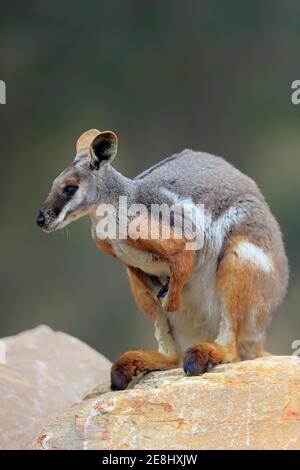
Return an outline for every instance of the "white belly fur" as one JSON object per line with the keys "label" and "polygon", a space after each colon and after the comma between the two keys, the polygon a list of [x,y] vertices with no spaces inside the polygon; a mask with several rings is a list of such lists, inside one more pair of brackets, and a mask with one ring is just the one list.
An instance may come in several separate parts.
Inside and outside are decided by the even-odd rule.
{"label": "white belly fur", "polygon": [[168,313],[168,318],[173,330],[173,333],[183,353],[189,347],[204,341],[212,341],[217,337],[220,318],[220,311],[218,299],[216,291],[215,274],[215,266],[206,265],[196,270],[191,278],[184,288],[182,294],[182,301],[180,309],[176,312]]}

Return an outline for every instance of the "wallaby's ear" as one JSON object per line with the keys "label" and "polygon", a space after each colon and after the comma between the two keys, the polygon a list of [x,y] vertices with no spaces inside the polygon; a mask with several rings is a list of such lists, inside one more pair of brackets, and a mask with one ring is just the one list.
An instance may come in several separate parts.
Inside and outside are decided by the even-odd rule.
{"label": "wallaby's ear", "polygon": [[90,151],[90,147],[92,143],[96,136],[97,136],[102,133],[99,130],[95,129],[91,129],[89,130],[84,132],[78,139],[76,143],[76,155],[75,159],[77,159],[84,156],[88,156]]}
{"label": "wallaby's ear", "polygon": [[97,135],[93,140],[90,147],[90,151],[91,167],[94,169],[99,169],[100,165],[105,162],[111,162],[117,154],[118,144],[118,140],[116,135],[111,131],[105,131]]}

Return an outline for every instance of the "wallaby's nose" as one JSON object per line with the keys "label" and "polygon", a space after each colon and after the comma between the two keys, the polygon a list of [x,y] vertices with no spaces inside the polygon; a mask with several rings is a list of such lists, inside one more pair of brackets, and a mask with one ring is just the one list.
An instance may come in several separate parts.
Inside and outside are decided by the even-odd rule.
{"label": "wallaby's nose", "polygon": [[42,211],[39,211],[36,221],[36,222],[38,226],[43,227],[45,223],[45,217]]}

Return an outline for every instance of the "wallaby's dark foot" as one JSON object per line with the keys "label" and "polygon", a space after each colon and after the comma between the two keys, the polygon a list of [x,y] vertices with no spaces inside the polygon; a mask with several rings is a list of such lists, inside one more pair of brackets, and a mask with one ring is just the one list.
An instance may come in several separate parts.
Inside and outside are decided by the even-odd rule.
{"label": "wallaby's dark foot", "polygon": [[204,373],[216,365],[224,362],[224,353],[223,348],[219,347],[213,343],[199,343],[201,344],[192,347],[187,350],[184,355],[183,365],[184,371],[187,375],[199,375]]}
{"label": "wallaby's dark foot", "polygon": [[133,375],[130,370],[128,370],[124,367],[116,366],[118,367],[113,367],[111,371],[111,390],[114,391],[123,390],[127,388],[133,377]]}
{"label": "wallaby's dark foot", "polygon": [[168,357],[157,351],[145,350],[136,350],[134,351],[129,351],[123,354],[114,364],[111,369],[111,389],[114,391],[126,389],[133,378],[140,374],[156,370],[166,370],[178,366],[179,359],[177,355],[170,357]]}

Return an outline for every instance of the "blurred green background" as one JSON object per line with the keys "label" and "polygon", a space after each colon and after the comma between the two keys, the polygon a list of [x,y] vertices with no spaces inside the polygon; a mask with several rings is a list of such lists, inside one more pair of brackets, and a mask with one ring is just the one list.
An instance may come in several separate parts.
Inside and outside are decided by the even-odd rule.
{"label": "blurred green background", "polygon": [[288,295],[270,330],[268,345],[271,352],[290,354],[292,341],[300,338],[299,292],[300,284],[299,229],[300,107],[291,103],[291,82],[300,78],[299,30],[300,3],[296,1],[196,1],[162,0],[158,2],[148,0],[80,1],[49,2],[34,1],[2,3],[0,21],[0,78],[7,84],[7,104],[0,107],[1,171],[1,232],[1,303],[0,336],[10,335],[43,323],[81,338],[113,360],[124,351],[133,348],[155,346],[152,324],[136,309],[122,266],[95,248],[92,242],[87,218],[72,224],[70,238],[61,232],[50,235],[43,234],[35,224],[37,210],[47,194],[53,179],[73,158],[75,140],[84,130],[94,127],[104,130],[112,129],[119,135],[120,147],[115,166],[131,178],[143,169],[169,155],[187,147],[222,155],[257,181],[282,227],[291,266],[291,277]]}

